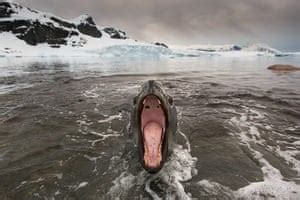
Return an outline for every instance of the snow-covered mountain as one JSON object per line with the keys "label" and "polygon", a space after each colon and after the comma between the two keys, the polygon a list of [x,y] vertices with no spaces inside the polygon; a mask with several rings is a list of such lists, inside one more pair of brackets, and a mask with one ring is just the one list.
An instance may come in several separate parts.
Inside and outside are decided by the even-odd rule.
{"label": "snow-covered mountain", "polygon": [[4,2],[0,2],[0,57],[15,56],[41,56],[45,57],[60,56],[82,56],[127,57],[145,56],[158,57],[164,56],[171,57],[185,57],[214,56],[278,56],[299,55],[299,53],[284,53],[263,44],[247,45],[199,45],[180,47],[173,47],[169,48],[166,44],[158,42],[152,44],[131,39],[122,31],[112,27],[99,27],[90,15],[83,15],[71,20],[67,20],[48,13],[42,12],[25,7],[15,3]]}
{"label": "snow-covered mountain", "polygon": [[[47,43],[52,46],[57,47],[60,45],[67,45],[69,40],[73,37],[77,36],[78,37],[85,35],[96,38],[101,38],[105,34],[109,35],[110,38],[117,39],[127,39],[125,32],[115,29],[110,27],[101,29],[96,25],[92,17],[88,15],[83,15],[73,20],[66,20],[62,18],[57,17],[53,15],[41,12],[25,7],[19,5],[14,3],[2,2],[0,5],[0,32],[10,32],[14,34],[18,38],[25,41],[28,45],[36,45],[42,43]],[[76,44],[74,40],[71,45],[75,46],[77,45],[81,46],[83,44],[81,42]]]}
{"label": "snow-covered mountain", "polygon": [[121,45],[123,50],[125,46],[129,46],[131,50],[133,46],[138,46],[137,49],[144,49],[147,54],[147,49],[151,55],[156,51],[158,53],[162,53],[168,50],[164,46],[136,41],[128,38],[125,32],[112,27],[107,27],[101,28],[97,26],[92,17],[88,15],[82,15],[72,20],[67,20],[48,13],[42,12],[25,7],[15,3],[0,2],[0,56],[72,56],[86,56],[97,55],[101,52],[106,52],[107,47],[115,46],[116,48],[114,54],[121,55],[120,48]]}

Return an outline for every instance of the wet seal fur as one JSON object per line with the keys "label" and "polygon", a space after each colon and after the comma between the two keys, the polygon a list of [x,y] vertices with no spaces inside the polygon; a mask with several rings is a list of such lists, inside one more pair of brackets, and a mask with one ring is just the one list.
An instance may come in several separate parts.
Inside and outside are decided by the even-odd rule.
{"label": "wet seal fur", "polygon": [[[162,85],[156,81],[150,80],[143,84],[138,94],[133,101],[133,107],[131,115],[131,127],[134,137],[135,142],[138,152],[140,161],[144,169],[151,173],[155,173],[159,171],[163,167],[164,163],[167,159],[168,155],[173,152],[174,145],[176,142],[177,120],[177,111],[172,98],[162,89]],[[142,113],[145,108],[145,102],[147,97],[152,96],[156,97],[164,112],[164,120],[165,118],[163,133],[164,131],[161,141],[161,145],[160,152],[161,158],[159,166],[153,167],[147,166],[145,159],[145,142],[144,131],[142,125]]]}

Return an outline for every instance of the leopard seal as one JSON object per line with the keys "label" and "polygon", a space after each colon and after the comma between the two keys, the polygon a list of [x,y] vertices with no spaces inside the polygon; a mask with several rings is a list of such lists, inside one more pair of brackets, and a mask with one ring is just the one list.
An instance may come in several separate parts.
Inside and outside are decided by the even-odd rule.
{"label": "leopard seal", "polygon": [[166,93],[159,82],[153,80],[149,80],[142,85],[138,95],[134,97],[133,103],[133,107],[131,115],[131,125],[140,161],[144,169],[151,173],[156,173],[162,168],[169,154],[171,154],[176,142],[177,120],[177,111],[173,101],[173,98]]}

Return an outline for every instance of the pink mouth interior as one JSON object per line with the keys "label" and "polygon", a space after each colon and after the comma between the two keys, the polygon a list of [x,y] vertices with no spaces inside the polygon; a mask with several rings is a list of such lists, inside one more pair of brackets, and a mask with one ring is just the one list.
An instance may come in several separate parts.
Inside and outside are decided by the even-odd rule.
{"label": "pink mouth interior", "polygon": [[146,97],[143,102],[143,106],[141,114],[141,129],[143,133],[144,145],[144,161],[146,167],[155,168],[159,167],[162,160],[162,146],[165,128],[165,116],[160,100],[155,96],[151,95]]}

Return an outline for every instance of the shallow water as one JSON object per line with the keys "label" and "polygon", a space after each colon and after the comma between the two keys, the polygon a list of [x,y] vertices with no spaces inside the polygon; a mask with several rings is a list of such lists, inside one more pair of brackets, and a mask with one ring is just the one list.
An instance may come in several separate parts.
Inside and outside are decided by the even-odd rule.
{"label": "shallow water", "polygon": [[[266,66],[277,63],[283,63],[299,65],[300,61],[299,57],[274,58],[270,57],[227,58],[217,57],[202,57],[202,58],[148,59],[123,59],[67,58],[62,59],[32,58],[0,58],[0,199],[195,199],[297,199],[300,194],[300,72],[276,73],[266,70]],[[150,78],[160,81],[166,90],[173,98],[178,110],[179,128],[177,135],[178,141],[175,151],[159,174],[151,175],[144,171],[138,162],[137,156],[130,133],[129,118],[132,100],[141,84]]]}

